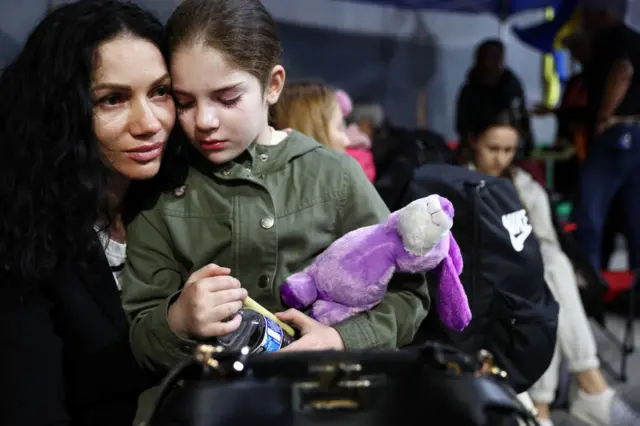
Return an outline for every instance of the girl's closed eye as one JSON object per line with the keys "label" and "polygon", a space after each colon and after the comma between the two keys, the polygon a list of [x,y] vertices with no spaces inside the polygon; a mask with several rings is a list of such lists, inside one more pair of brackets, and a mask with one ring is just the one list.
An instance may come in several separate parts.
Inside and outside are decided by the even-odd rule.
{"label": "girl's closed eye", "polygon": [[240,101],[241,97],[241,95],[239,95],[231,99],[220,99],[219,102],[225,107],[230,108],[234,106]]}

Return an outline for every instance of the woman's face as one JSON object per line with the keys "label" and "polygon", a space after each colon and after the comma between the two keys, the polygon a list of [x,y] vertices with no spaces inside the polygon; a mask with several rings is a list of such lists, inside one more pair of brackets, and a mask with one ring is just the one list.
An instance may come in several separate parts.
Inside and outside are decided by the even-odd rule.
{"label": "woman's face", "polygon": [[101,44],[97,50],[97,60],[91,84],[91,92],[94,114],[93,119],[94,131],[108,165],[121,175],[130,179],[147,179],[152,177],[158,172],[164,148],[175,121],[175,108],[170,93],[171,82],[163,56],[157,47],[149,41],[132,36],[122,36]]}
{"label": "woman's face", "polygon": [[271,135],[267,123],[268,107],[277,101],[284,83],[284,70],[277,65],[272,72],[269,86],[266,91],[255,76],[234,66],[220,51],[199,43],[180,47],[173,53],[171,67],[174,96],[178,110],[178,117],[183,129],[191,144],[210,161],[215,164],[223,164],[236,158],[253,142],[266,144],[271,140]]}
{"label": "woman's face", "polygon": [[475,145],[475,164],[477,169],[482,172],[497,177],[502,176],[504,172],[511,164],[516,152],[519,140],[519,136],[517,132],[514,128],[507,126],[495,126],[489,128],[484,132],[474,141]]}
{"label": "woman's face", "polygon": [[336,101],[336,103],[332,109],[333,111],[329,123],[329,136],[333,144],[337,147],[342,149],[346,148],[349,144],[348,134],[347,136],[345,122],[343,114]]}

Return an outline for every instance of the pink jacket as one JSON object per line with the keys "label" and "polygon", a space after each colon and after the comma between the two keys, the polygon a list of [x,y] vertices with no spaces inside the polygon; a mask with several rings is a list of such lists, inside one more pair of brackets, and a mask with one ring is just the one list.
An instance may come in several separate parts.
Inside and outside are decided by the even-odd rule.
{"label": "pink jacket", "polygon": [[351,148],[346,148],[346,153],[352,157],[359,162],[363,169],[367,178],[372,182],[374,182],[376,175],[376,171],[374,163],[374,159],[373,155],[370,151],[366,149],[350,147]]}

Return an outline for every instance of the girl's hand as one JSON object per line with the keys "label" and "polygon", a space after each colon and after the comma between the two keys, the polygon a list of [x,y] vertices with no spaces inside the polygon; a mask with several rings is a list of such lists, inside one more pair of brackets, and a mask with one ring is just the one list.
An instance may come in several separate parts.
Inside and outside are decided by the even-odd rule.
{"label": "girl's hand", "polygon": [[281,350],[285,352],[302,351],[333,350],[345,350],[344,343],[341,336],[336,329],[320,323],[299,311],[294,309],[289,309],[287,311],[275,314],[279,319],[285,322],[290,322],[294,324],[300,329],[301,338]]}
{"label": "girl's hand", "polygon": [[238,280],[230,276],[230,270],[214,264],[208,264],[191,275],[187,281],[179,297],[170,307],[168,313],[168,320],[171,330],[177,335],[185,337],[193,336],[201,338],[208,338],[221,336],[234,331],[238,328],[241,322],[241,318],[238,314],[229,322],[221,322],[235,314],[242,308],[244,299],[249,295]]}

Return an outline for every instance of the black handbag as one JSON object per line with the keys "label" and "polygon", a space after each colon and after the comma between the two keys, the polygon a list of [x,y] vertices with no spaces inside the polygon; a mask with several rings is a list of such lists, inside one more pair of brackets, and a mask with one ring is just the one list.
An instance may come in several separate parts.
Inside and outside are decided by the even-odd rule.
{"label": "black handbag", "polygon": [[264,425],[285,426],[330,425],[334,426],[431,425],[496,425],[537,424],[534,415],[522,405],[505,381],[506,373],[493,365],[491,356],[484,351],[477,357],[467,356],[451,346],[430,342],[419,347],[400,350],[338,351],[249,355],[248,351],[228,353],[209,345],[199,346],[192,358],[172,371],[165,380],[147,426],[215,426]]}

